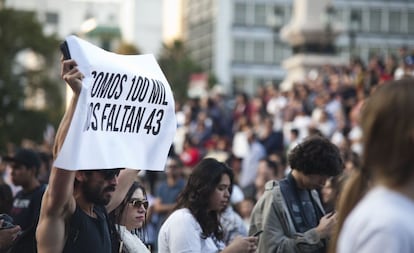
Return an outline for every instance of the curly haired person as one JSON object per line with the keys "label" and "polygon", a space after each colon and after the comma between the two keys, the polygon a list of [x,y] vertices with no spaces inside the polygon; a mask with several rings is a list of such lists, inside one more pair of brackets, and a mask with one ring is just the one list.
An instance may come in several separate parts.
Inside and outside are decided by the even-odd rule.
{"label": "curly haired person", "polygon": [[339,149],[326,138],[314,135],[308,138],[294,148],[288,155],[291,171],[285,179],[278,181],[274,180],[266,183],[264,193],[255,206],[252,212],[249,234],[252,235],[259,231],[263,231],[259,238],[258,247],[258,252],[264,253],[275,252],[325,252],[329,237],[336,221],[336,214],[325,214],[319,195],[317,190],[323,187],[329,177],[338,175],[343,171],[344,165]]}

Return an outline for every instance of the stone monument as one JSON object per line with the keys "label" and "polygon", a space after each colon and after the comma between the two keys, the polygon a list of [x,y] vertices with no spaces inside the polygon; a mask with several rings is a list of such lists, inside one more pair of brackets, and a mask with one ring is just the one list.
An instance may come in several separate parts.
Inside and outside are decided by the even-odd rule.
{"label": "stone monument", "polygon": [[292,56],[283,61],[282,65],[287,71],[287,75],[281,84],[281,89],[286,90],[291,89],[294,82],[300,82],[305,80],[310,70],[315,69],[327,64],[334,65],[342,65],[346,62],[336,55],[334,42],[337,35],[343,30],[334,22],[333,18],[334,10],[330,0],[294,0],[292,17],[289,23],[281,29],[280,35],[281,39],[291,45],[292,49]]}

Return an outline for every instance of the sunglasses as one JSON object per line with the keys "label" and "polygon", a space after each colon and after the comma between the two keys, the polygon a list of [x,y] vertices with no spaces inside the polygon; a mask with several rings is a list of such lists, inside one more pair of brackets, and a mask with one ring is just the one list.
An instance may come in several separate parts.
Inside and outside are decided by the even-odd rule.
{"label": "sunglasses", "polygon": [[110,180],[114,178],[119,176],[120,170],[118,169],[110,169],[108,170],[103,170],[99,172],[102,174],[103,174],[105,180]]}
{"label": "sunglasses", "polygon": [[131,199],[128,203],[132,206],[138,208],[140,208],[142,206],[146,209],[148,209],[149,204],[147,200],[143,199],[145,200],[139,199]]}
{"label": "sunglasses", "polygon": [[104,169],[100,170],[89,170],[85,171],[85,173],[90,174],[92,172],[96,172],[102,175],[105,181],[106,180],[111,180],[118,176],[120,172],[120,169]]}

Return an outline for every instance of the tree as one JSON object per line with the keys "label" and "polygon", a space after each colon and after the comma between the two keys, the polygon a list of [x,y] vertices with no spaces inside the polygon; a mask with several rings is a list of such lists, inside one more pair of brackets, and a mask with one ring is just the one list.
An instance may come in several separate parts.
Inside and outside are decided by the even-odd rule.
{"label": "tree", "polygon": [[202,72],[202,68],[194,62],[186,51],[184,45],[182,41],[176,40],[169,46],[163,43],[163,48],[160,56],[158,60],[159,64],[169,83],[170,84],[176,100],[182,102],[184,102],[187,98],[188,83],[191,74],[196,73]]}
{"label": "tree", "polygon": [[[7,142],[19,143],[23,139],[28,138],[38,142],[42,141],[43,135],[43,131],[48,123],[56,125],[63,112],[64,108],[61,85],[62,82],[50,77],[50,66],[56,65],[58,43],[58,39],[54,36],[45,36],[42,31],[42,27],[33,12],[19,11],[8,9],[0,9],[0,34],[1,38],[0,43],[0,149],[4,148]],[[25,107],[25,101],[29,98],[37,94],[43,94],[47,104],[45,109],[40,111],[35,109]],[[25,62],[29,56],[36,56],[37,61],[37,65],[32,67],[25,66],[21,61]]]}
{"label": "tree", "polygon": [[121,42],[117,49],[116,49],[115,53],[125,55],[135,55],[140,54],[140,50],[134,45],[126,42]]}

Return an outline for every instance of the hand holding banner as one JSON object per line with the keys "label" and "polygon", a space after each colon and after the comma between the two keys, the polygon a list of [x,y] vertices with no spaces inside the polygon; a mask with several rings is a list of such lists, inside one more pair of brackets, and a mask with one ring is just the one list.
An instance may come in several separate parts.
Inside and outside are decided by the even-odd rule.
{"label": "hand holding banner", "polygon": [[77,63],[77,67],[84,76],[80,94],[68,133],[55,162],[55,167],[73,170],[128,168],[147,170],[163,170],[168,153],[176,131],[175,107],[171,89],[166,79],[153,55],[120,55],[106,51],[74,36],[68,36],[66,40],[71,56]]}

